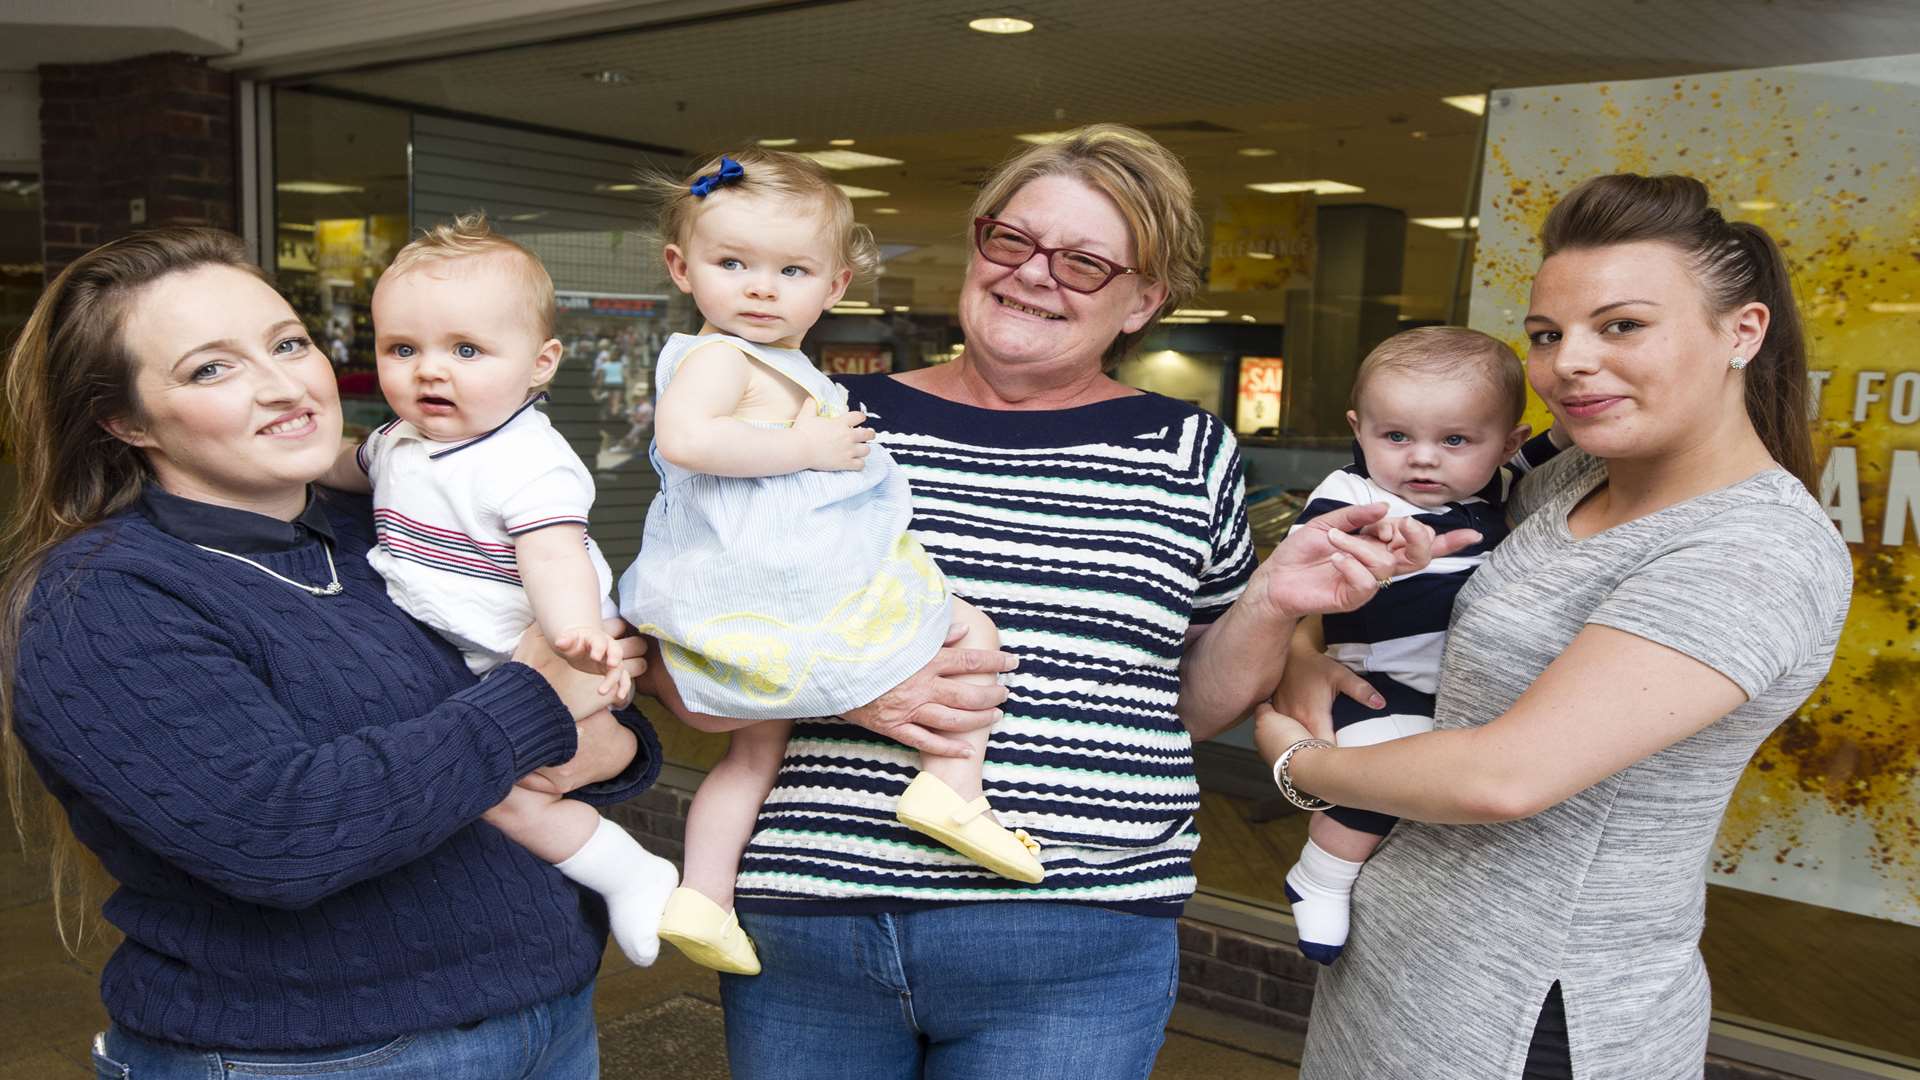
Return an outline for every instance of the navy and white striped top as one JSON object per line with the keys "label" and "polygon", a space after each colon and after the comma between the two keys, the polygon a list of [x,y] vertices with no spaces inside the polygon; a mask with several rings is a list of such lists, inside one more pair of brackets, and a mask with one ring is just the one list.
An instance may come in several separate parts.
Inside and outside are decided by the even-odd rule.
{"label": "navy and white striped top", "polygon": [[1176,713],[1185,632],[1219,618],[1244,588],[1255,563],[1245,515],[1243,474],[1235,439],[1219,419],[1190,405],[1148,393],[1060,411],[994,411],[951,402],[879,374],[841,380],[913,484],[913,533],[940,565],[953,592],[987,612],[1021,667],[1003,678],[1011,694],[988,747],[984,786],[1004,825],[1024,829],[1041,843],[1047,879],[1035,887],[1006,880],[909,830],[894,818],[896,799],[919,768],[916,752],[838,719],[797,723],[776,786],[765,802],[737,879],[738,908],[751,912],[896,910],[955,902],[1001,899],[1069,900],[1171,917],[1192,893],[1198,796],[1189,736]]}
{"label": "navy and white striped top", "polygon": [[1441,534],[1462,529],[1479,530],[1483,540],[1448,557],[1435,559],[1419,571],[1393,578],[1393,586],[1354,611],[1322,616],[1328,655],[1359,673],[1382,674],[1430,698],[1435,692],[1451,613],[1457,593],[1490,552],[1509,532],[1506,504],[1521,476],[1557,454],[1548,432],[1530,438],[1476,495],[1435,508],[1419,507],[1371,480],[1358,442],[1354,447],[1355,462],[1330,475],[1312,492],[1294,527],[1345,506],[1387,502],[1389,518],[1412,517]]}

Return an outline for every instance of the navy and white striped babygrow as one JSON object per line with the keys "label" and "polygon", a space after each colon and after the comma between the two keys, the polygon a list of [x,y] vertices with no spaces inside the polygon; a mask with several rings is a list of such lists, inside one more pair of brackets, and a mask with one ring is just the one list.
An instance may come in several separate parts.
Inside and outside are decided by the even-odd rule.
{"label": "navy and white striped babygrow", "polygon": [[[1312,492],[1294,527],[1342,507],[1387,502],[1389,518],[1412,517],[1441,534],[1467,528],[1479,531],[1483,540],[1453,555],[1435,559],[1424,569],[1393,578],[1391,585],[1357,610],[1322,617],[1328,654],[1367,680],[1386,701],[1378,711],[1343,696],[1335,698],[1332,719],[1337,744],[1344,746],[1370,745],[1431,729],[1437,683],[1453,601],[1468,578],[1507,533],[1506,504],[1521,476],[1558,453],[1546,432],[1531,439],[1473,496],[1432,509],[1415,505],[1371,480],[1357,442],[1354,463],[1331,474]],[[1383,836],[1396,819],[1386,814],[1337,806],[1326,812],[1337,821],[1364,832]]]}

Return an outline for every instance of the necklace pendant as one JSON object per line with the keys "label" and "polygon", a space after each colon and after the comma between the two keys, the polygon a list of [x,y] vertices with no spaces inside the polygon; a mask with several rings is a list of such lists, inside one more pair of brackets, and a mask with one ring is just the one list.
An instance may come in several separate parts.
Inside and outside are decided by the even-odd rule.
{"label": "necklace pendant", "polygon": [[324,587],[315,590],[315,594],[321,596],[334,596],[339,594],[344,591],[344,585],[337,580]]}

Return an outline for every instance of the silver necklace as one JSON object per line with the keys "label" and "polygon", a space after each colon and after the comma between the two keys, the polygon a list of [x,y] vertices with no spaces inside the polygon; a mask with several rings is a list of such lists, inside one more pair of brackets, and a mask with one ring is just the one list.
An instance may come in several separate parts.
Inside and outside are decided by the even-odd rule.
{"label": "silver necklace", "polygon": [[344,588],[339,578],[331,553],[331,546],[322,540],[323,551],[326,557],[331,579],[326,586],[308,585],[288,578],[257,562],[236,554],[200,544],[193,545],[202,550],[247,564],[280,581],[316,596],[332,596],[340,594]]}

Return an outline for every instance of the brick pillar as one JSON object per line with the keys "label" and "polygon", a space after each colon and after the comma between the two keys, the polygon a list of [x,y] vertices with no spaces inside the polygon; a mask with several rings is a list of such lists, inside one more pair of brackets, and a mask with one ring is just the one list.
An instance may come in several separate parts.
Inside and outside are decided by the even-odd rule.
{"label": "brick pillar", "polygon": [[[48,278],[85,251],[140,228],[171,224],[193,224],[235,229],[237,220],[237,150],[233,78],[207,67],[201,59],[181,54],[159,54],[100,64],[40,66],[44,254]],[[135,224],[131,207],[135,199],[145,199],[145,222]]]}

